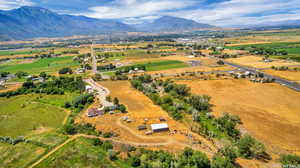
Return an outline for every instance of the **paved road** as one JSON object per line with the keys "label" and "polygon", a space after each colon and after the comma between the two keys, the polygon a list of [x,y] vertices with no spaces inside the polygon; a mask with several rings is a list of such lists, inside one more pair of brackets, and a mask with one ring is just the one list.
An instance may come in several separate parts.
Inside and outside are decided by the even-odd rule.
{"label": "paved road", "polygon": [[91,50],[92,64],[92,70],[93,74],[96,74],[97,72],[97,62],[96,58],[94,54],[93,44],[93,42],[91,46]]}
{"label": "paved road", "polygon": [[264,74],[264,76],[268,78],[272,78],[275,79],[275,82],[282,85],[294,90],[298,92],[300,92],[300,84],[299,84],[295,82],[290,81],[276,76],[270,75],[266,73],[260,72],[259,69],[247,67],[245,66],[243,66],[236,64],[224,61],[225,64],[239,69],[242,71],[248,71],[254,73],[259,73],[259,72]]}

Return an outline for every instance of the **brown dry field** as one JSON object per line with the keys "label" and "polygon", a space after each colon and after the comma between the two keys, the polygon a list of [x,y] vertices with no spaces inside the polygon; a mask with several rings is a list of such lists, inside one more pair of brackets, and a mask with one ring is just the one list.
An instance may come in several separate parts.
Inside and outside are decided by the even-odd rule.
{"label": "brown dry field", "polygon": [[[183,145],[189,145],[189,139],[184,134],[188,133],[192,134],[194,138],[202,142],[202,144],[198,147],[209,155],[213,154],[207,151],[215,151],[214,147],[204,138],[198,135],[194,134],[190,132],[188,127],[181,123],[174,120],[164,111],[160,107],[153,104],[151,100],[142,93],[132,88],[128,81],[107,81],[98,83],[107,88],[111,91],[111,98],[117,97],[122,104],[126,105],[128,112],[127,114],[112,114],[114,115],[107,114],[101,117],[89,118],[86,117],[86,112],[81,115],[78,121],[83,122],[88,122],[94,124],[98,130],[105,132],[113,131],[119,135],[118,138],[125,142],[130,141],[140,143],[161,143],[167,140],[172,142],[175,141],[174,144],[170,144],[162,146],[162,148],[171,151],[177,152],[181,150],[186,146]],[[146,136],[145,133],[147,131],[138,131],[137,127],[140,125],[145,124],[145,120],[147,117],[148,121],[146,124],[150,131],[150,124],[161,123],[159,120],[159,117],[163,117],[166,119],[171,131],[176,129],[178,133],[172,135],[168,132],[156,133],[150,136]],[[123,116],[127,116],[134,121],[131,123],[126,123],[119,120]]]}
{"label": "brown dry field", "polygon": [[270,36],[259,36],[253,35],[251,36],[245,36],[239,37],[225,38],[224,41],[230,42],[233,44],[228,44],[225,46],[237,46],[241,45],[258,44],[265,44],[275,42],[299,42],[300,40],[300,36],[289,35],[285,36],[278,36],[274,35]]}
{"label": "brown dry field", "polygon": [[206,94],[212,97],[211,103],[214,105],[213,112],[216,116],[220,116],[225,112],[240,116],[244,126],[249,133],[265,143],[270,151],[273,153],[282,152],[286,151],[300,154],[300,112],[299,114],[300,106],[300,93],[299,93],[277,84],[263,84],[253,83],[247,80],[215,80],[211,81],[183,81],[178,83],[186,84],[191,87],[193,93],[202,94]]}
{"label": "brown dry field", "polygon": [[264,70],[264,72],[268,73],[268,74],[280,77],[288,80],[293,81],[300,83],[300,71],[281,71],[273,70],[269,69],[271,70]]}
{"label": "brown dry field", "polygon": [[273,66],[277,66],[275,67],[282,66],[291,66],[300,65],[300,63],[292,61],[285,60],[273,59],[272,58],[273,62],[266,62],[262,61],[263,57],[255,56],[249,55],[251,56],[245,56],[237,58],[231,58],[226,60],[228,61],[237,64],[246,66],[250,67],[259,68],[270,68]]}
{"label": "brown dry field", "polygon": [[12,85],[10,84],[5,87],[8,87],[4,89],[0,89],[0,93],[11,91],[13,91],[21,87],[23,85],[21,84],[16,84]]}

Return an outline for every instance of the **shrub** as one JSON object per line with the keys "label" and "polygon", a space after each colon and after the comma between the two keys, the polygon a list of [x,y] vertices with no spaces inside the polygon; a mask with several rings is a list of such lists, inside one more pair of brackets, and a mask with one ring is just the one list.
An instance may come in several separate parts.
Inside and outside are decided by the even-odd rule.
{"label": "shrub", "polygon": [[117,153],[111,149],[110,148],[107,152],[108,158],[113,161],[116,160],[117,160]]}
{"label": "shrub", "polygon": [[248,159],[257,158],[261,157],[265,155],[265,146],[249,135],[245,135],[237,142],[237,146],[239,150],[240,155]]}
{"label": "shrub", "polygon": [[296,167],[300,167],[300,156],[288,154],[285,154],[280,156],[280,161],[283,166],[288,165],[292,165]]}

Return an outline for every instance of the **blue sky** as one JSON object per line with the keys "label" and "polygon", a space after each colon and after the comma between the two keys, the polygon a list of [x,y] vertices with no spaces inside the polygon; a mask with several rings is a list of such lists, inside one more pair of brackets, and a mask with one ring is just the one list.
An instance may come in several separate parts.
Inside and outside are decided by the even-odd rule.
{"label": "blue sky", "polygon": [[83,15],[96,18],[113,19],[121,20],[126,23],[134,24],[137,23],[148,22],[165,15],[181,17],[194,20],[203,23],[207,23],[222,27],[239,26],[258,24],[268,22],[273,22],[291,20],[300,20],[300,0],[0,0],[0,9],[5,10],[13,9],[22,6],[37,6],[44,7],[59,13],[77,15]]}

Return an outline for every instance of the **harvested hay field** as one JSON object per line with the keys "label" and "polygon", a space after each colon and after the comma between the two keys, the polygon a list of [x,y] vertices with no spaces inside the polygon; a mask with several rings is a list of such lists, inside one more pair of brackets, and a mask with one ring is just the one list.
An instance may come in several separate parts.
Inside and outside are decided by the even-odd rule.
{"label": "harvested hay field", "polygon": [[[82,114],[77,122],[88,122],[96,125],[96,128],[104,132],[109,132],[111,131],[118,134],[120,139],[125,142],[129,141],[137,143],[149,143],[160,144],[165,143],[161,148],[171,151],[178,151],[189,145],[189,140],[186,134],[190,132],[188,127],[181,123],[174,120],[168,116],[167,112],[163,111],[160,107],[153,104],[151,100],[140,92],[132,88],[128,81],[108,81],[106,82],[100,82],[101,85],[109,89],[111,93],[111,98],[118,97],[121,103],[127,106],[128,112],[127,114],[112,114],[114,115],[107,114],[103,116],[92,118],[87,118],[86,113]],[[168,132],[155,133],[146,137],[145,132],[150,130],[150,124],[157,123],[168,123],[170,131],[177,130],[177,133],[171,134]],[[203,143],[197,147],[209,154],[214,151],[214,147],[206,140],[202,137],[198,135],[192,134],[195,139]],[[133,122],[129,123],[119,120],[124,116],[128,116]],[[143,131],[138,131],[138,126],[143,124],[147,125],[148,129]],[[160,122],[159,117],[162,117],[166,119],[166,122]],[[148,119],[147,123],[144,119]]]}
{"label": "harvested hay field", "polygon": [[264,72],[265,72],[272,75],[276,76],[292,81],[300,83],[300,71],[285,71],[269,70],[264,70]]}
{"label": "harvested hay field", "polygon": [[14,85],[10,84],[5,87],[7,88],[1,89],[0,88],[0,93],[11,91],[12,91],[16,90],[22,86],[22,84],[12,84]]}
{"label": "harvested hay field", "polygon": [[298,62],[291,61],[285,60],[271,59],[274,61],[272,62],[265,62],[261,59],[263,59],[263,57],[255,56],[243,56],[245,57],[233,58],[226,60],[228,61],[237,64],[246,66],[250,67],[259,68],[270,68],[273,66],[277,67],[282,66],[291,66],[300,65]]}
{"label": "harvested hay field", "polygon": [[299,112],[300,106],[299,102],[300,98],[300,93],[291,90],[277,84],[262,84],[252,83],[246,80],[220,80],[218,81],[198,81],[178,82],[181,83],[186,84],[191,87],[193,93],[202,94],[206,94],[212,97],[213,111],[216,116],[219,116],[225,112],[240,116],[244,126],[249,133],[265,143],[272,152],[277,152],[288,151],[300,154],[300,143],[299,139],[300,131],[300,114]]}

